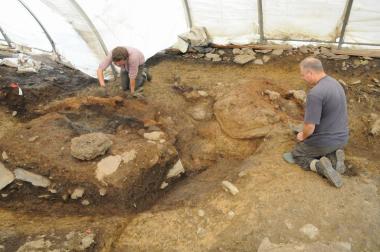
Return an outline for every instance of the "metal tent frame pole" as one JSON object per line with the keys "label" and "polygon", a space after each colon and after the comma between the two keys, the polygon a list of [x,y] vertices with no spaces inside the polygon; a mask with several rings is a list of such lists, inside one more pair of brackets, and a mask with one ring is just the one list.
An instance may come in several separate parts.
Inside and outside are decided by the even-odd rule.
{"label": "metal tent frame pole", "polygon": [[346,25],[347,26],[351,11],[353,2],[353,0],[347,0],[347,4],[346,5],[344,18],[340,35],[339,39],[338,48],[339,49],[341,49],[342,45],[344,42],[344,37],[346,29]]}
{"label": "metal tent frame pole", "polygon": [[[86,21],[89,26],[94,33],[98,40],[106,56],[107,55],[109,54],[109,52],[101,36],[97,30],[95,26],[92,22],[88,16],[78,3],[74,0],[70,0],[75,7]],[[111,67],[115,80],[117,76],[117,72],[114,66],[111,63]]]}
{"label": "metal tent frame pole", "polygon": [[40,26],[47,37],[52,47],[53,52],[57,55],[59,61],[61,61],[61,59],[58,53],[57,52],[54,41],[53,40],[43,25],[40,21],[34,14],[31,10],[23,1],[24,0],[18,0],[32,16]]}
{"label": "metal tent frame pole", "polygon": [[9,47],[12,48],[11,41],[7,35],[4,31],[0,25],[0,32],[3,36]]}
{"label": "metal tent frame pole", "polygon": [[[304,42],[322,43],[337,44],[339,43],[335,41],[322,40],[310,39],[311,40],[305,39],[289,39],[271,38],[266,38],[266,40],[273,41],[287,41]],[[367,43],[349,42],[344,42],[341,44],[358,45],[375,46],[380,46],[380,44],[372,43]]]}
{"label": "metal tent frame pole", "polygon": [[192,20],[190,12],[189,3],[188,5],[188,0],[183,0],[183,4],[185,9],[186,19],[187,24],[189,29],[191,29],[193,27]]}
{"label": "metal tent frame pole", "polygon": [[264,30],[263,15],[262,0],[257,0],[258,8],[258,17],[259,27],[260,39],[260,43],[264,43],[265,41]]}

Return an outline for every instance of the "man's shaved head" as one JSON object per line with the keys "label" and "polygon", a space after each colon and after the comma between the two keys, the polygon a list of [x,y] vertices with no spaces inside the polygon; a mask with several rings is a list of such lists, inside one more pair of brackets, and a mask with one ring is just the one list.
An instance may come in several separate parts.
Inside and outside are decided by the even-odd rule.
{"label": "man's shaved head", "polygon": [[301,69],[305,71],[305,70],[309,70],[317,73],[324,72],[323,66],[321,61],[320,60],[313,57],[308,57],[301,61],[300,65]]}

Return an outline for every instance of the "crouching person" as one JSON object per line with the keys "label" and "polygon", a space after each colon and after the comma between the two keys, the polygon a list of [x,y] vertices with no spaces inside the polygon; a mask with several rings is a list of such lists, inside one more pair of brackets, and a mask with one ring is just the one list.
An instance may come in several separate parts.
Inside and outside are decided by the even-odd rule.
{"label": "crouching person", "polygon": [[311,170],[328,179],[329,182],[336,187],[341,187],[342,183],[341,174],[345,172],[344,157],[343,147],[347,144],[349,135],[347,109],[345,92],[341,85],[333,78],[325,74],[321,61],[313,57],[309,57],[300,62],[300,69],[303,79],[312,87],[307,96],[305,111],[303,130],[297,134],[297,138],[298,142],[292,152],[284,154],[284,159],[289,162],[293,161],[305,170]]}
{"label": "crouching person", "polygon": [[145,59],[143,53],[137,49],[132,47],[115,47],[112,51],[100,64],[97,71],[97,76],[101,87],[105,87],[104,74],[104,70],[113,63],[117,66],[121,68],[120,76],[121,78],[121,86],[124,91],[130,90],[130,93],[133,95],[140,88],[141,88],[146,80],[150,81],[151,78],[147,72],[144,68]]}

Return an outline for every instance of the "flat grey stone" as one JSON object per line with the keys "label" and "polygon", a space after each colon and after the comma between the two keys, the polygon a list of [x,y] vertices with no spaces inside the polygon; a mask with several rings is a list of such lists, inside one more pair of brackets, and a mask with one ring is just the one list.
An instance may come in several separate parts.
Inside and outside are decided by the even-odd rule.
{"label": "flat grey stone", "polygon": [[278,56],[282,55],[284,50],[282,49],[276,49],[272,51],[272,55],[274,55]]}
{"label": "flat grey stone", "polygon": [[50,180],[45,177],[38,174],[33,173],[28,171],[21,168],[17,168],[14,172],[16,179],[23,181],[28,182],[35,186],[44,187],[46,188],[47,187],[51,184]]}
{"label": "flat grey stone", "polygon": [[245,64],[255,59],[255,56],[253,55],[237,55],[235,56],[233,61],[238,64]]}
{"label": "flat grey stone", "polygon": [[96,173],[96,177],[99,181],[103,181],[104,178],[114,173],[118,168],[122,160],[122,158],[120,155],[116,155],[114,156],[109,156],[105,158],[102,159],[97,165]]}
{"label": "flat grey stone", "polygon": [[111,147],[112,141],[103,133],[98,132],[96,133],[92,133],[86,134],[76,137],[71,140],[71,155],[78,159],[83,160],[91,160],[97,157],[105,154],[107,150]]}

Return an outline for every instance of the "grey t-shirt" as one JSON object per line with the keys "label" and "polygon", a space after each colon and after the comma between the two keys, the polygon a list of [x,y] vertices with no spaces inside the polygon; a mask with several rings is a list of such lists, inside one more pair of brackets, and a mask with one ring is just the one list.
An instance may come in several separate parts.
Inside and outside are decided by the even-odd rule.
{"label": "grey t-shirt", "polygon": [[347,144],[349,134],[348,125],[348,120],[346,98],[344,90],[340,84],[336,80],[329,76],[324,76],[310,91],[307,96],[306,109],[304,119],[304,123],[312,123],[316,125],[313,134],[304,140],[305,144],[318,147],[329,147]]}

